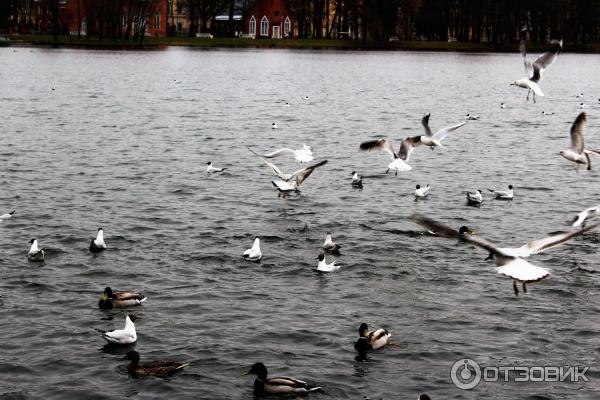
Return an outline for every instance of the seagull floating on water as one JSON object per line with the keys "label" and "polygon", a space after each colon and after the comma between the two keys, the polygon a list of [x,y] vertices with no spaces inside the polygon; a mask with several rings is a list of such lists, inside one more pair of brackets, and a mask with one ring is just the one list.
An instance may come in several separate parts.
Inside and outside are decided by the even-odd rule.
{"label": "seagull floating on water", "polygon": [[31,245],[30,249],[28,253],[28,260],[31,261],[44,261],[44,258],[45,254],[43,249],[38,249],[38,241],[35,239],[30,240]]}
{"label": "seagull floating on water", "polygon": [[505,200],[509,200],[513,199],[514,194],[512,185],[508,185],[508,190],[504,191],[499,191],[491,189],[487,190],[495,194],[497,200],[498,199]]}
{"label": "seagull floating on water", "polygon": [[213,167],[212,162],[208,161],[207,164],[206,172],[209,173],[218,173],[222,172],[228,168],[219,168]]}
{"label": "seagull floating on water", "polygon": [[271,126],[272,129],[277,129],[279,128],[277,124],[274,122],[273,122]]}
{"label": "seagull floating on water", "polygon": [[151,376],[164,377],[172,375],[190,364],[188,363],[183,363],[172,361],[154,361],[141,365],[139,364],[140,356],[137,351],[131,350],[123,357],[123,360],[131,360],[127,367],[128,372],[138,377],[145,376]]}
{"label": "seagull floating on water", "polygon": [[300,192],[299,187],[303,182],[306,179],[310,176],[315,169],[327,163],[327,159],[297,171],[291,174],[284,173],[269,160],[259,155],[251,149],[249,147],[248,149],[270,167],[275,174],[280,178],[271,182],[278,191],[279,195],[283,195],[284,199],[290,192]]}
{"label": "seagull floating on water", "polygon": [[103,236],[103,230],[104,229],[100,228],[98,230],[96,239],[91,240],[89,248],[90,252],[94,253],[98,253],[104,251],[107,247],[104,241]]}
{"label": "seagull floating on water", "polygon": [[126,345],[135,343],[137,340],[137,336],[135,327],[134,322],[137,318],[134,314],[127,314],[125,321],[125,327],[119,330],[107,331],[109,332],[98,330],[102,333],[102,337],[110,344],[119,345]]}
{"label": "seagull floating on water", "polygon": [[469,114],[468,112],[466,115],[466,119],[469,120],[478,120],[479,118],[479,116]]}
{"label": "seagull floating on water", "polygon": [[548,112],[542,111],[542,115],[554,115],[554,112]]}
{"label": "seagull floating on water", "polygon": [[505,107],[505,103],[501,102],[500,104],[500,108],[504,109]]}
{"label": "seagull floating on water", "polygon": [[98,305],[100,309],[105,309],[122,308],[140,305],[146,300],[146,296],[141,293],[132,292],[114,291],[114,293],[110,287],[106,287],[100,300],[99,301]]}
{"label": "seagull floating on water", "polygon": [[283,154],[290,154],[294,155],[295,159],[301,163],[310,162],[314,159],[312,151],[310,147],[304,144],[303,143],[302,148],[295,150],[288,148],[282,148],[273,152],[264,155],[265,158],[273,158],[279,156]]}
{"label": "seagull floating on water", "polygon": [[416,186],[415,194],[414,192],[415,197],[420,198],[424,198],[428,196],[429,194],[430,188],[429,184],[424,187],[421,187],[418,183]]}
{"label": "seagull floating on water", "polygon": [[362,180],[362,176],[359,176],[356,171],[354,171],[351,173],[352,177],[352,183],[351,181],[352,186],[357,188],[361,188],[363,187]]}
{"label": "seagull floating on water", "polygon": [[320,390],[321,387],[290,377],[280,376],[268,378],[268,373],[267,369],[263,363],[255,363],[248,372],[243,373],[243,375],[256,375],[256,378],[254,382],[254,393],[258,395],[269,394],[305,394],[311,392]]}
{"label": "seagull floating on water", "polygon": [[483,203],[483,198],[481,190],[477,190],[476,192],[466,192],[466,196],[468,203],[468,205],[474,205],[476,206],[481,205],[482,201]]}
{"label": "seagull floating on water", "polygon": [[584,132],[586,125],[586,115],[584,111],[578,115],[572,126],[570,131],[571,139],[571,145],[570,149],[562,150],[558,153],[568,160],[574,163],[577,168],[581,164],[586,165],[588,170],[592,169],[590,154],[600,155],[600,151],[596,150],[589,150],[585,148],[584,139]]}
{"label": "seagull floating on water", "polygon": [[[359,149],[363,151],[371,151],[382,150],[387,152],[391,155],[393,160],[387,167],[386,175],[390,170],[395,170],[395,175],[397,175],[398,171],[407,171],[413,168],[403,160],[401,156],[402,154],[402,145],[398,155],[394,152],[392,144],[390,140],[386,139],[378,139],[376,140],[366,141],[361,143]],[[406,153],[405,158],[408,158],[409,154],[410,153]]]}
{"label": "seagull floating on water", "polygon": [[520,45],[526,72],[526,74],[529,74],[531,68],[533,70],[531,76],[527,76],[514,81],[510,84],[516,86],[523,88],[528,89],[527,100],[528,102],[531,91],[533,91],[533,102],[536,103],[536,95],[544,97],[544,95],[540,88],[538,83],[542,78],[542,72],[554,62],[562,49],[562,40],[551,40],[551,49],[540,56],[531,64],[526,61],[526,53],[525,38],[523,37]]}
{"label": "seagull floating on water", "polygon": [[14,215],[16,211],[15,210],[11,211],[11,212],[0,215],[0,221],[5,221],[9,219]]}
{"label": "seagull floating on water", "polygon": [[581,103],[580,103],[579,107],[582,109],[586,107],[586,106],[583,102]]}
{"label": "seagull floating on water", "polygon": [[332,241],[332,238],[330,232],[327,232],[326,238],[324,243],[322,247],[324,251],[335,254],[339,254],[339,249],[343,246],[336,244],[336,243]]}
{"label": "seagull floating on water", "polygon": [[317,271],[324,272],[334,272],[340,269],[341,266],[335,264],[335,260],[328,264],[327,263],[325,259],[325,255],[323,254],[318,254],[320,255],[316,258],[318,259]]}
{"label": "seagull floating on water", "polygon": [[596,206],[588,208],[581,212],[573,219],[572,223],[572,227],[574,227],[585,226],[586,220],[594,217],[600,215],[600,204]]}
{"label": "seagull floating on water", "polygon": [[259,261],[262,257],[262,253],[260,249],[260,241],[259,237],[256,237],[254,241],[253,246],[249,249],[246,250],[243,254],[243,258],[248,261],[252,261],[255,262]]}
{"label": "seagull floating on water", "polygon": [[584,96],[583,92],[579,94],[574,97],[580,98],[583,98]]}

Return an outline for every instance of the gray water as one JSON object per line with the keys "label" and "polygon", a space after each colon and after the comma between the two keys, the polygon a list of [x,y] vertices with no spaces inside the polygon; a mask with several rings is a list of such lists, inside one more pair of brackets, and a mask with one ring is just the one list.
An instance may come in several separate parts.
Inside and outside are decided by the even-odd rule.
{"label": "gray water", "polygon": [[[274,50],[209,50],[173,49],[157,52],[125,52],[0,48],[1,169],[0,214],[15,209],[15,217],[0,225],[0,399],[252,399],[252,377],[240,376],[253,362],[262,361],[272,374],[290,375],[318,383],[324,391],[310,395],[310,399],[413,399],[426,392],[434,399],[597,399],[600,392],[598,321],[600,312],[599,233],[591,233],[531,261],[553,270],[550,277],[516,298],[510,280],[497,274],[483,250],[425,234],[405,217],[424,212],[452,226],[468,225],[483,237],[508,247],[564,230],[575,213],[599,202],[599,168],[578,172],[556,152],[569,146],[569,128],[580,110],[576,94],[584,92],[588,116],[586,139],[590,148],[600,148],[599,55],[561,54],[540,85],[547,95],[535,104],[525,101],[526,91],[508,84],[524,74],[517,54],[452,54],[397,52],[321,52]],[[143,360],[168,359],[192,362],[184,371],[168,379],[130,377],[121,350],[107,349],[95,329],[121,329],[127,310],[100,311],[96,305],[105,285],[119,290],[143,290],[149,300],[134,310],[139,338],[135,346]],[[589,366],[588,382],[483,382],[470,392],[456,388],[449,377],[452,364],[467,357],[485,366]],[[421,132],[420,117],[428,111],[433,130],[462,121],[467,113],[481,116],[449,136],[437,151],[419,147],[412,156],[410,172],[383,176],[389,160],[385,153],[360,153],[359,142],[384,135],[396,141]],[[304,182],[300,196],[281,199],[273,189],[271,171],[244,146],[263,152],[300,145],[312,145],[316,159],[330,161]],[[394,343],[357,362],[353,348],[360,322],[389,329]],[[316,256],[328,230],[343,247],[338,273],[316,274]],[[463,191],[515,185],[513,202],[493,201],[489,195],[481,208],[466,207]],[[251,246],[254,236],[260,236],[264,260],[257,264],[244,262],[240,254]],[[45,264],[28,263],[26,253],[34,236],[47,251]],[[98,227],[103,227],[108,250],[96,257],[87,248]],[[415,202],[412,194],[416,184],[433,186],[429,200]],[[366,175],[363,191],[350,188],[350,171]],[[275,159],[286,172],[300,168],[292,158]],[[224,174],[206,175],[206,161],[228,169]]]}

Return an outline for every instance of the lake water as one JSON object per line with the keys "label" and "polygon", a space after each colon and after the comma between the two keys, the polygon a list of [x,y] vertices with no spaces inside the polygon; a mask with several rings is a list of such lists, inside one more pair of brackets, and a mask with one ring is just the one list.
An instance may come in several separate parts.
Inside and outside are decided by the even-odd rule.
{"label": "lake water", "polygon": [[[600,392],[598,361],[600,317],[599,233],[590,233],[554,251],[534,257],[533,262],[553,270],[550,277],[516,298],[509,278],[497,275],[484,250],[423,234],[423,229],[405,219],[413,213],[425,213],[452,226],[468,225],[480,235],[505,246],[516,246],[567,228],[573,214],[600,202],[600,157],[593,171],[576,170],[556,152],[569,146],[569,129],[580,110],[577,94],[583,91],[588,112],[587,145],[600,149],[599,55],[561,54],[540,83],[547,97],[526,103],[526,91],[508,84],[524,74],[518,54],[489,54],[172,49],[155,52],[124,52],[15,48],[0,48],[1,169],[0,214],[15,209],[15,217],[0,226],[0,399],[251,399],[253,377],[240,376],[254,362],[263,361],[271,373],[305,378],[324,387],[310,399],[413,399],[426,392],[434,399],[597,399]],[[100,311],[96,305],[105,285],[118,290],[143,290],[149,300],[134,310],[139,338],[135,348],[144,360],[171,359],[193,363],[181,373],[168,379],[130,377],[121,350],[104,349],[104,341],[94,329],[121,329],[126,310]],[[588,382],[484,382],[468,392],[455,387],[449,375],[453,363],[467,357],[484,366],[589,366]],[[398,147],[401,138],[421,133],[420,118],[428,111],[433,130],[462,121],[467,113],[481,116],[450,135],[436,151],[418,147],[411,157],[412,171],[385,176],[388,154],[358,152],[359,142],[381,136],[392,138]],[[282,147],[298,148],[304,143],[312,146],[316,160],[329,160],[303,183],[301,195],[282,200],[271,187],[272,172],[245,147],[264,153]],[[390,330],[393,344],[372,353],[365,362],[356,361],[353,346],[361,322]],[[316,274],[316,256],[328,230],[343,247],[337,274]],[[515,185],[513,202],[486,200],[480,208],[466,207],[463,191]],[[260,236],[264,260],[256,265],[240,258],[256,236]],[[34,236],[47,251],[45,264],[28,263],[26,254]],[[108,250],[95,258],[87,249],[99,226],[104,229]],[[414,202],[415,184],[433,186],[428,200]],[[366,175],[363,191],[350,188],[350,171]],[[292,158],[274,159],[286,172],[301,168]],[[205,171],[208,160],[229,170],[209,177]]]}

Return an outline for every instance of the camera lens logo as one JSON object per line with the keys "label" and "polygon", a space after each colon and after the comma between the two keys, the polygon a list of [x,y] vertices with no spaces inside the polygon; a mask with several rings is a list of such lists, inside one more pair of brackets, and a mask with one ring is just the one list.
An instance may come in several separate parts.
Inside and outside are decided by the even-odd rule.
{"label": "camera lens logo", "polygon": [[470,359],[461,359],[454,363],[451,370],[451,378],[454,384],[459,388],[465,390],[471,389],[477,386],[481,380],[481,369],[475,361]]}

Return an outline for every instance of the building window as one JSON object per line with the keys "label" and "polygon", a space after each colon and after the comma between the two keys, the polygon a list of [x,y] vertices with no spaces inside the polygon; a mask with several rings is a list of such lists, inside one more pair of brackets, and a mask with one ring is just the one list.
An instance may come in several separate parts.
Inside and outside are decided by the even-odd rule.
{"label": "building window", "polygon": [[256,34],[256,20],[254,16],[252,16],[249,22],[249,35],[251,35],[255,36]]}
{"label": "building window", "polygon": [[285,21],[284,22],[284,30],[283,28],[284,34],[285,36],[289,36],[291,31],[291,22],[289,17],[286,17]]}
{"label": "building window", "polygon": [[268,36],[269,30],[269,24],[268,20],[266,16],[263,16],[262,20],[261,18],[261,30],[260,35],[263,36]]}
{"label": "building window", "polygon": [[154,16],[153,22],[153,26],[155,30],[160,30],[161,15],[158,13],[157,12]]}

